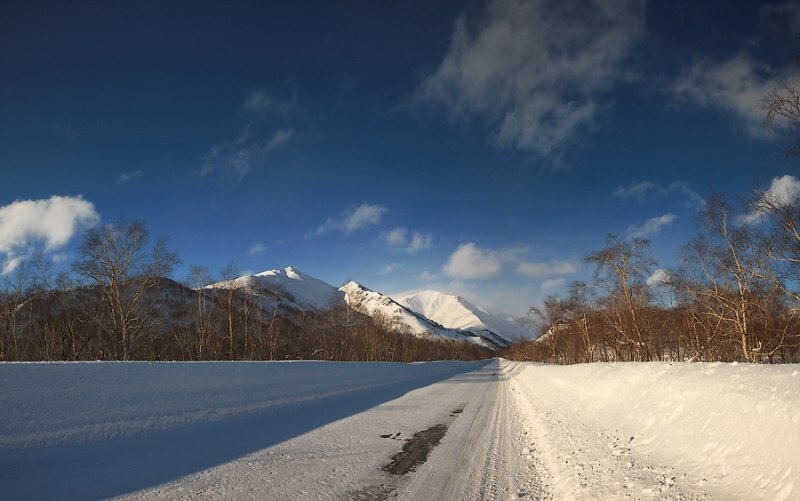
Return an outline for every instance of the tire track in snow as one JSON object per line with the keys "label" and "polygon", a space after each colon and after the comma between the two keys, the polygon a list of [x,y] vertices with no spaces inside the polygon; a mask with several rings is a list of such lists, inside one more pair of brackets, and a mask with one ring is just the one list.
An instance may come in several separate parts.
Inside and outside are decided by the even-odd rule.
{"label": "tire track in snow", "polygon": [[520,412],[510,394],[509,379],[513,377],[515,366],[502,361],[497,361],[485,369],[485,380],[476,386],[473,397],[464,410],[463,419],[455,422],[439,447],[435,449],[428,460],[409,481],[408,485],[398,489],[398,498],[403,499],[488,500],[511,499],[551,499],[541,483],[540,475],[530,459],[531,451],[526,448],[526,431],[521,424]]}

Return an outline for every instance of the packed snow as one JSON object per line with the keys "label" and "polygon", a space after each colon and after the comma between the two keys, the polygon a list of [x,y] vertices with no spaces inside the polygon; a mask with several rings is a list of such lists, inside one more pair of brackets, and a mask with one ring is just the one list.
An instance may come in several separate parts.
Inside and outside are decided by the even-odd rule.
{"label": "packed snow", "polygon": [[[794,365],[764,366],[711,363],[633,363],[551,366],[495,360],[479,362],[377,363],[285,362],[0,364],[0,421],[0,499],[97,499],[116,496],[133,499],[249,498],[254,499],[479,499],[502,498],[551,499],[745,499],[791,500],[800,497],[800,372]],[[398,474],[385,466],[432,428],[445,431],[408,471]]]}

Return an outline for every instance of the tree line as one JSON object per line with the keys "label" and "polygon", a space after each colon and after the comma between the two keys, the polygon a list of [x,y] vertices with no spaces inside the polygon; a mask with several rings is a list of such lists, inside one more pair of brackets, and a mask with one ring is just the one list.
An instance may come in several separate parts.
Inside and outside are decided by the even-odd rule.
{"label": "tree line", "polygon": [[[800,210],[797,196],[789,186],[783,189],[756,192],[751,200],[732,202],[717,194],[712,195],[698,215],[696,235],[682,247],[678,266],[653,274],[657,264],[650,253],[650,242],[642,239],[623,239],[611,234],[603,247],[585,256],[585,260],[594,270],[592,281],[571,283],[566,297],[550,296],[545,299],[542,306],[531,309],[531,315],[542,334],[536,341],[519,341],[502,353],[509,358],[564,364],[599,361],[685,360],[690,361],[800,362]],[[760,104],[768,127],[782,129],[786,134],[786,159],[800,156],[800,82],[794,81],[764,97]]]}
{"label": "tree line", "polygon": [[594,269],[589,282],[576,281],[569,286],[567,297],[549,296],[530,313],[540,329],[541,337],[533,341],[519,341],[502,354],[508,358],[564,364],[600,361],[642,361],[665,360],[690,361],[799,362],[800,352],[800,213],[793,199],[771,192],[758,192],[750,202],[734,204],[717,195],[712,196],[698,215],[696,235],[682,247],[678,266],[671,269],[658,269],[647,240],[609,235],[603,247],[586,255],[585,262]]}
{"label": "tree line", "polygon": [[85,231],[77,258],[69,270],[55,273],[51,262],[42,254],[22,264],[11,274],[4,276],[0,299],[0,361],[45,360],[49,361],[98,360],[288,360],[295,359],[397,361],[488,358],[490,351],[467,342],[419,337],[398,327],[391,318],[370,318],[344,306],[325,311],[296,311],[282,304],[279,294],[243,290],[234,283],[237,273],[232,264],[220,272],[220,286],[212,288],[203,287],[215,281],[203,266],[193,266],[184,284],[169,278],[179,261],[177,255],[168,249],[163,238],[151,242],[147,228],[142,222],[122,220]]}

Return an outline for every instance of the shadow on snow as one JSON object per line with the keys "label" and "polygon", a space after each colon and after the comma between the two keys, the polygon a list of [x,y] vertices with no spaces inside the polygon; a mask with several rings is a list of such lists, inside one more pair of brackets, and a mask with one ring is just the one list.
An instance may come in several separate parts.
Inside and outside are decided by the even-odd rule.
{"label": "shadow on snow", "polygon": [[200,471],[220,465],[395,399],[411,391],[455,376],[468,377],[467,372],[485,367],[489,361],[472,363],[441,363],[436,370],[422,370],[420,375],[355,392],[282,407],[267,409],[218,421],[96,442],[32,448],[0,452],[0,497],[7,499],[98,499],[122,495],[163,484]]}

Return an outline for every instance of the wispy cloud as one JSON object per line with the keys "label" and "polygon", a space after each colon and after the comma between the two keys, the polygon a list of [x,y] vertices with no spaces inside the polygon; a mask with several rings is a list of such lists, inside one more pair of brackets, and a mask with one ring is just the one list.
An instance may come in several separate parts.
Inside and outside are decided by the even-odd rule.
{"label": "wispy cloud", "polygon": [[611,197],[633,200],[641,203],[646,201],[652,194],[664,195],[667,191],[662,187],[654,183],[647,181],[633,182],[627,186],[620,186],[616,188]]}
{"label": "wispy cloud", "polygon": [[2,270],[3,275],[13,272],[35,245],[42,245],[44,251],[53,252],[66,245],[81,228],[96,225],[100,218],[93,204],[80,197],[53,196],[47,199],[17,201],[5,206],[0,207],[0,254],[5,255]]}
{"label": "wispy cloud", "polygon": [[630,57],[645,31],[645,0],[623,0],[611,2],[585,2],[558,0],[519,1],[515,0],[491,0],[486,8],[485,19],[477,22],[462,15],[456,22],[449,49],[437,71],[423,81],[413,98],[415,103],[444,105],[453,120],[478,117],[485,123],[496,146],[531,151],[546,155],[562,149],[579,135],[593,126],[596,117],[603,110],[606,94],[621,82],[635,78],[629,70]]}
{"label": "wispy cloud", "polygon": [[390,248],[397,250],[401,250],[406,252],[413,253],[423,250],[428,249],[432,246],[433,238],[432,234],[425,234],[415,231],[411,231],[404,227],[396,227],[383,235],[383,239]]}
{"label": "wispy cloud", "polygon": [[561,275],[569,275],[577,272],[578,268],[574,263],[567,261],[554,260],[547,262],[520,262],[517,268],[518,273],[533,278],[543,278]]}
{"label": "wispy cloud", "polygon": [[58,124],[53,124],[52,129],[54,134],[57,136],[67,144],[73,144],[80,135],[79,131],[73,128],[66,126]]}
{"label": "wispy cloud", "polygon": [[554,278],[545,280],[541,283],[540,288],[543,292],[552,292],[559,289],[563,288],[566,284],[566,280],[563,278]]}
{"label": "wispy cloud", "polygon": [[724,61],[698,60],[684,70],[672,85],[670,90],[676,102],[698,106],[727,113],[737,118],[740,125],[748,136],[755,138],[765,138],[772,135],[765,126],[762,105],[763,99],[780,87],[784,86],[791,76],[788,69],[776,70],[745,53],[740,53]]}
{"label": "wispy cloud", "polygon": [[764,29],[770,31],[775,31],[785,26],[793,39],[800,34],[800,5],[794,0],[778,3],[768,4],[762,7],[760,11],[760,19]]}
{"label": "wispy cloud", "polygon": [[122,173],[118,176],[116,180],[116,184],[123,185],[128,183],[133,180],[140,179],[143,175],[142,170],[138,170],[128,173]]}
{"label": "wispy cloud", "polygon": [[267,153],[280,149],[288,143],[295,136],[294,129],[289,128],[287,129],[282,129],[278,130],[268,138],[264,144],[263,151]]}
{"label": "wispy cloud", "polygon": [[612,194],[612,197],[622,199],[635,201],[639,203],[643,203],[648,202],[658,197],[670,196],[671,198],[680,200],[685,207],[700,210],[705,206],[705,200],[698,193],[691,189],[688,183],[681,181],[676,181],[664,186],[649,181],[633,182],[626,186],[620,186],[616,188]]}
{"label": "wispy cloud", "polygon": [[296,100],[294,96],[289,100],[281,100],[271,95],[262,87],[249,92],[241,106],[244,121],[236,138],[221,141],[213,145],[210,151],[204,158],[201,167],[195,173],[201,177],[218,176],[223,183],[232,186],[239,184],[254,169],[266,162],[269,154],[284,147],[297,136],[295,128],[286,126],[285,122],[295,116]]}
{"label": "wispy cloud", "polygon": [[296,98],[294,95],[288,100],[276,98],[269,93],[267,89],[262,87],[250,90],[242,104],[243,111],[254,120],[260,120],[267,116],[276,116],[286,118],[295,112],[296,104]]}
{"label": "wispy cloud", "polygon": [[263,255],[269,248],[262,242],[255,242],[248,248],[247,255],[253,257]]}
{"label": "wispy cloud", "polygon": [[652,274],[646,281],[647,285],[652,286],[662,286],[668,283],[670,279],[670,275],[668,271],[664,269],[656,269]]}
{"label": "wispy cloud", "polygon": [[386,207],[365,202],[358,207],[345,211],[335,218],[329,218],[314,231],[317,236],[333,232],[340,232],[347,236],[356,231],[367,227],[379,224],[383,215],[389,210]]}
{"label": "wispy cloud", "polygon": [[377,275],[383,276],[391,274],[401,268],[404,265],[401,263],[394,262],[384,265],[377,273]]}
{"label": "wispy cloud", "polygon": [[664,227],[669,225],[677,219],[676,214],[668,213],[663,215],[651,218],[646,221],[641,225],[637,226],[630,226],[627,231],[628,238],[647,238],[659,234]]}
{"label": "wispy cloud", "polygon": [[774,208],[782,208],[796,203],[800,198],[800,180],[794,176],[790,175],[783,175],[785,176],[773,178],[770,185],[769,189],[759,194],[758,199],[750,211],[740,216],[737,221],[740,224],[753,224],[761,222],[767,210]]}

